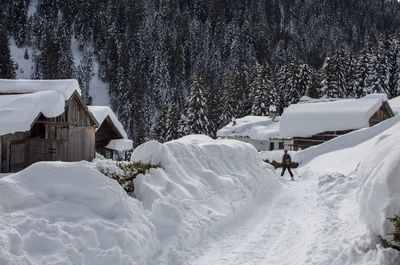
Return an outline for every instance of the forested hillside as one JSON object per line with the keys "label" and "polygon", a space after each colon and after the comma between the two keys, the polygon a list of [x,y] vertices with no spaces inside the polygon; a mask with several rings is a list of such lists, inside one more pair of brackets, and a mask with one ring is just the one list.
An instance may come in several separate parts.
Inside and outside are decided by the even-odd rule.
{"label": "forested hillside", "polygon": [[[15,78],[22,70],[22,65],[29,65],[29,77],[38,79],[77,78],[80,82],[85,100],[90,102],[89,89],[93,95],[98,88],[89,81],[96,78],[108,84],[111,104],[137,145],[150,137],[165,141],[190,133],[204,133],[214,136],[217,129],[235,117],[243,116],[247,114],[266,115],[271,105],[275,105],[280,113],[289,103],[298,101],[303,95],[337,97],[358,97],[370,92],[385,92],[391,97],[399,95],[400,52],[400,34],[396,33],[400,25],[400,6],[397,1],[377,0],[303,0],[95,0],[5,0],[0,2],[0,78]],[[14,48],[24,49],[25,53],[22,60],[12,57],[9,50]]]}

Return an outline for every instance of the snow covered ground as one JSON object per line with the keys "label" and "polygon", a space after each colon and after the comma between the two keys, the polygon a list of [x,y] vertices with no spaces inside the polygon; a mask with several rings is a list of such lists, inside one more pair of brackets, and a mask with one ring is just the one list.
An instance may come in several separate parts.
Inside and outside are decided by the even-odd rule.
{"label": "snow covered ground", "polygon": [[119,264],[123,265],[142,264],[184,264],[182,252],[196,245],[209,235],[228,224],[261,198],[271,201],[276,192],[280,190],[280,183],[272,168],[264,163],[251,145],[235,141],[216,141],[204,136],[191,136],[164,144],[149,142],[136,149],[133,155],[133,160],[160,164],[161,168],[150,170],[149,174],[139,176],[135,182],[137,199],[129,198],[116,182],[107,178],[94,169],[94,165],[88,162],[74,163],[38,163],[19,173],[6,176],[0,179],[0,264],[9,265],[41,264],[52,265],[102,265]]}
{"label": "snow covered ground", "polygon": [[[132,160],[161,165],[145,175],[139,175],[135,181],[135,198],[129,198],[119,185],[96,171],[92,163],[38,163],[19,173],[0,177],[0,264],[59,265],[139,264],[156,265],[213,265],[283,265],[287,264],[306,265],[400,265],[400,256],[396,250],[383,248],[377,235],[384,236],[392,229],[386,219],[400,210],[399,197],[400,182],[399,173],[400,149],[397,144],[400,137],[400,123],[390,128],[357,145],[325,153],[318,151],[319,155],[294,171],[296,181],[288,181],[290,176],[278,177],[270,166],[261,161],[261,157],[251,145],[233,140],[213,140],[205,136],[196,135],[163,144],[153,141],[143,144],[134,151]],[[353,137],[365,135],[365,130],[353,132]]]}

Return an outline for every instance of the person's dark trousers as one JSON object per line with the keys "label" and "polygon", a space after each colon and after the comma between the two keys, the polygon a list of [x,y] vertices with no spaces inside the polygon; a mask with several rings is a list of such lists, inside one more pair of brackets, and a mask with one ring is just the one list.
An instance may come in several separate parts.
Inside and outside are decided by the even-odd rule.
{"label": "person's dark trousers", "polygon": [[290,167],[283,167],[282,171],[281,176],[283,176],[286,170],[287,169],[291,177],[293,178],[293,173],[291,171]]}

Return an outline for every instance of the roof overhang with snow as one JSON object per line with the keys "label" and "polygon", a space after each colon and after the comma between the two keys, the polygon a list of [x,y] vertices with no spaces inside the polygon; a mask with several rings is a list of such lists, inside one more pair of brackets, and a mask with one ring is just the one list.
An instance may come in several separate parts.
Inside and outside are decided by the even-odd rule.
{"label": "roof overhang with snow", "polygon": [[279,118],[277,118],[273,121],[271,117],[259,116],[247,116],[242,118],[236,119],[236,124],[231,123],[221,129],[217,133],[217,137],[229,137],[233,138],[238,137],[246,137],[255,140],[260,140],[260,141],[273,139],[274,138],[282,138],[279,133]]}
{"label": "roof overhang with snow", "polygon": [[56,91],[41,91],[32,93],[24,94],[0,95],[0,136],[12,133],[29,131],[33,123],[39,116],[41,114],[48,118],[54,118],[64,113],[66,102],[63,95]]}
{"label": "roof overhang with snow", "polygon": [[365,97],[358,99],[321,100],[305,101],[298,104],[290,105],[284,112],[280,120],[279,131],[282,136],[287,137],[309,137],[321,133],[331,131],[339,131],[352,130],[369,127],[369,120],[381,107],[384,102],[388,100],[386,94],[372,94]]}
{"label": "roof overhang with snow", "polygon": [[125,151],[130,150],[133,148],[133,141],[128,139],[114,139],[116,140],[111,140],[106,147],[107,148],[116,151],[121,152]]}

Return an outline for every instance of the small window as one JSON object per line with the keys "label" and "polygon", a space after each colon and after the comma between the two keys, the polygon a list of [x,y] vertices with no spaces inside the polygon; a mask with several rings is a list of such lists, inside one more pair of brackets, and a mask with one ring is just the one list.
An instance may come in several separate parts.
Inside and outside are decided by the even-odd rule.
{"label": "small window", "polygon": [[279,143],[279,148],[280,150],[284,149],[284,143],[282,142]]}
{"label": "small window", "polygon": [[274,142],[270,142],[270,146],[269,149],[270,151],[274,150],[275,147]]}

